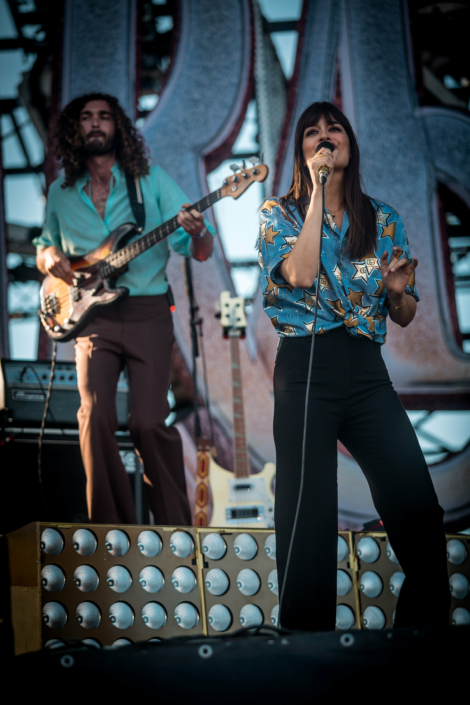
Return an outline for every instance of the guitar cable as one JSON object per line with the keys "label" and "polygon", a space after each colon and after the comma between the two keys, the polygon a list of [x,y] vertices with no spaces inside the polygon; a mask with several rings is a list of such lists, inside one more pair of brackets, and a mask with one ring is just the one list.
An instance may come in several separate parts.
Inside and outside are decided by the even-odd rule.
{"label": "guitar cable", "polygon": [[[51,363],[51,368],[48,388],[45,403],[38,442],[38,455],[37,459],[38,467],[38,479],[42,497],[48,516],[48,518],[51,518],[51,511],[47,500],[43,482],[42,469],[42,453],[43,439],[47,415],[49,410],[55,367],[57,351],[57,341],[53,339],[53,347]],[[64,433],[63,428],[62,431]]]}
{"label": "guitar cable", "polygon": [[306,452],[309,393],[310,389],[314,354],[319,293],[323,230],[323,226],[325,210],[325,195],[324,190],[327,174],[324,179],[321,173],[322,199],[322,214],[320,232],[319,253],[317,275],[316,279],[317,283],[315,298],[314,317],[312,329],[312,334],[306,390],[304,413],[304,419],[302,443],[301,475],[297,505],[287,558],[284,578],[280,596],[279,604],[281,609],[289,569],[293,545],[295,538],[302,499],[304,485]]}

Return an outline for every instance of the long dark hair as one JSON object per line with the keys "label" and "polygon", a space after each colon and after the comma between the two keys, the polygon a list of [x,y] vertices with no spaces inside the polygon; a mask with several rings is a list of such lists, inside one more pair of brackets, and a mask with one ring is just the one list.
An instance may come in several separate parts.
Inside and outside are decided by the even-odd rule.
{"label": "long dark hair", "polygon": [[346,117],[336,106],[328,102],[324,101],[312,103],[301,115],[296,126],[294,154],[294,166],[292,182],[286,195],[280,198],[281,207],[285,208],[287,202],[293,203],[304,219],[313,187],[311,177],[303,155],[302,145],[305,130],[310,126],[317,125],[321,117],[325,118],[328,123],[339,123],[345,130],[348,136],[350,144],[350,161],[344,172],[344,179],[345,197],[349,219],[348,242],[348,253],[351,259],[360,259],[375,250],[377,236],[376,221],[376,214],[368,196],[364,192],[359,169],[360,157],[357,141],[349,121]]}
{"label": "long dark hair", "polygon": [[91,93],[72,100],[62,111],[58,117],[54,127],[53,136],[56,141],[56,152],[59,167],[65,171],[65,178],[62,188],[73,186],[76,182],[86,171],[86,165],[84,147],[84,139],[79,120],[82,109],[89,101],[102,100],[109,104],[116,128],[115,139],[116,160],[123,171],[135,177],[144,175],[149,173],[148,158],[148,150],[141,136],[114,96],[101,93]]}

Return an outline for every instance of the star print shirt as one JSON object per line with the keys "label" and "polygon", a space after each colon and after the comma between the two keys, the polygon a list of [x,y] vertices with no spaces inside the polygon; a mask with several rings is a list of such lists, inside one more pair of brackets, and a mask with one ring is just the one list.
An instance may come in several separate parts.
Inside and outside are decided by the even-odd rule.
{"label": "star print shirt", "polygon": [[[316,333],[321,334],[344,325],[352,336],[365,336],[383,345],[386,339],[386,320],[389,302],[380,271],[380,257],[386,250],[390,261],[393,246],[401,247],[404,257],[412,257],[401,217],[393,208],[375,199],[370,200],[376,212],[377,238],[374,250],[358,261],[352,261],[347,254],[347,231],[349,226],[348,213],[344,213],[341,231],[327,210],[324,217],[322,253],[319,287],[316,279],[311,289],[300,289],[292,286],[281,276],[280,269],[281,262],[289,256],[303,225],[301,216],[292,204],[286,214],[275,197],[263,202],[260,214],[260,230],[258,242],[261,284],[265,310],[278,334],[283,337],[311,335],[314,317],[315,297],[319,290]],[[405,292],[419,301],[413,274]]]}

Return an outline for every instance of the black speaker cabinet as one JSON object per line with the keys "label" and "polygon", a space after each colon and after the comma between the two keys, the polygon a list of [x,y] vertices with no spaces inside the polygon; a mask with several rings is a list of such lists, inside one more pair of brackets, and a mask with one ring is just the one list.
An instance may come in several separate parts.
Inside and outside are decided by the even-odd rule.
{"label": "black speaker cabinet", "polygon": [[[4,441],[0,446],[1,488],[0,495],[0,533],[7,533],[36,520],[80,523],[87,520],[86,489],[86,478],[81,456],[77,430],[71,429],[56,430],[45,429],[42,454],[42,468],[43,484],[47,507],[44,502],[38,479],[38,429],[8,427],[5,431]],[[139,522],[149,523],[149,516],[147,498],[143,488],[141,464],[135,454],[132,442],[127,432],[118,432],[116,437],[123,461],[130,478]]]}

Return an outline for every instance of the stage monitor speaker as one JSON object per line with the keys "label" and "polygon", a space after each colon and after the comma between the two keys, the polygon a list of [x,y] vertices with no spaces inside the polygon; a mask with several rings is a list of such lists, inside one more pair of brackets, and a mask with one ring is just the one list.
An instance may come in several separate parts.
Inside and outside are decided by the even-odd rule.
{"label": "stage monitor speaker", "polygon": [[[6,417],[8,425],[21,426],[40,426],[42,419],[52,364],[48,361],[34,361],[1,359],[0,364],[0,409]],[[47,425],[48,427],[65,428],[77,428],[77,414],[80,404],[75,364],[70,362],[56,362]],[[129,407],[129,393],[127,379],[123,371],[119,378],[116,397],[116,404],[119,427],[124,430],[127,426]]]}

